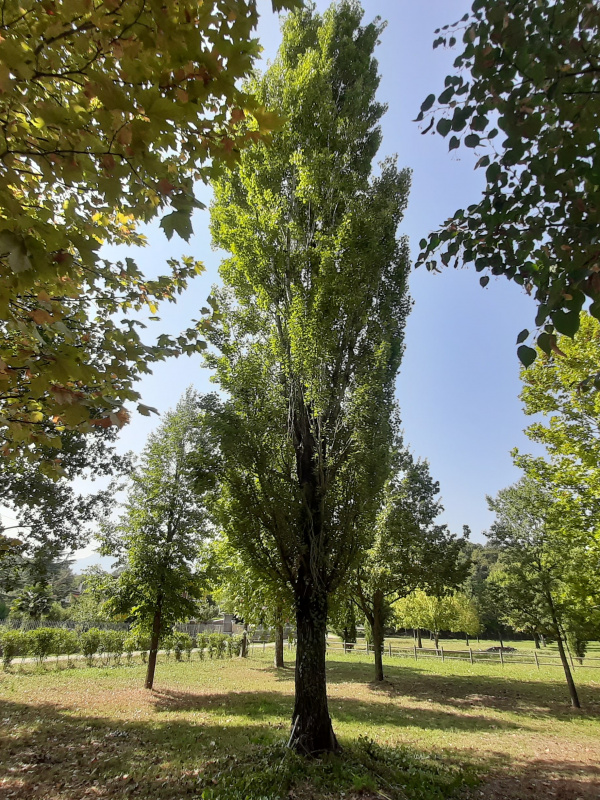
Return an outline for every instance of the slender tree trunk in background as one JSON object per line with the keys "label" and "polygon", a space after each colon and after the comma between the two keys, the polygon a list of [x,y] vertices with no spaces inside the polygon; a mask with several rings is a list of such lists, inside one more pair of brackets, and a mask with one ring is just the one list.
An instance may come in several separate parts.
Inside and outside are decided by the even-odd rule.
{"label": "slender tree trunk in background", "polygon": [[579,709],[581,707],[576,688],[560,631],[560,627],[555,607],[552,596],[549,590],[546,590],[546,596],[556,634],[557,644],[566,679],[567,684],[569,691],[572,707]]}
{"label": "slender tree trunk in background", "polygon": [[421,629],[419,627],[416,631],[417,637],[417,648],[421,650],[423,646],[422,643]]}
{"label": "slender tree trunk in background", "polygon": [[240,657],[245,658],[248,656],[248,640],[247,625],[245,625],[244,628],[240,650]]}
{"label": "slender tree trunk in background", "polygon": [[145,684],[145,688],[151,690],[153,686],[161,630],[162,620],[162,595],[158,595],[157,604],[154,616],[151,637],[150,647]]}
{"label": "slender tree trunk in background", "polygon": [[504,648],[503,636],[501,631],[499,631],[499,637],[500,647],[503,648]]}
{"label": "slender tree trunk in background", "polygon": [[469,635],[467,632],[466,637],[466,646],[468,647],[470,646]]}
{"label": "slender tree trunk in background", "polygon": [[295,678],[295,700],[289,746],[303,755],[315,755],[325,752],[334,752],[340,749],[333,730],[328,710],[326,682],[326,632],[328,604],[326,591],[315,585],[313,575],[301,575],[297,585],[296,598],[297,644]]}
{"label": "slender tree trunk in background", "polygon": [[535,648],[538,649],[540,649],[540,638],[537,632],[534,631],[533,634],[535,644]]}
{"label": "slender tree trunk in background", "polygon": [[434,642],[436,650],[439,648],[439,634],[437,631],[433,633],[434,638]]}
{"label": "slender tree trunk in background", "polygon": [[275,628],[275,645],[274,666],[277,668],[284,668],[284,630],[283,625],[279,624]]}
{"label": "slender tree trunk in background", "polygon": [[375,681],[383,681],[384,677],[382,659],[382,653],[384,641],[383,620],[383,594],[379,589],[374,593],[373,600],[373,618],[372,627],[374,654],[375,672]]}
{"label": "slender tree trunk in background", "polygon": [[545,634],[544,636],[542,633],[541,637],[542,647],[544,647],[544,649],[547,645]]}

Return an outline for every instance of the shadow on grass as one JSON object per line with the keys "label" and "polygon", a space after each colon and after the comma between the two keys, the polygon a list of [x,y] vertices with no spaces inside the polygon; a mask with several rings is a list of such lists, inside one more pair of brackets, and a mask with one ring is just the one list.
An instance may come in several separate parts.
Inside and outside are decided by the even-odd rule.
{"label": "shadow on grass", "polygon": [[[353,724],[363,723],[379,728],[385,726],[389,728],[417,727],[426,729],[474,731],[500,730],[519,731],[528,730],[527,726],[520,723],[504,721],[482,715],[466,714],[461,710],[441,711],[437,709],[403,709],[392,704],[336,697],[330,699],[329,708],[334,724],[338,721]],[[213,712],[220,708],[229,716],[237,716],[251,720],[278,718],[288,721],[292,715],[293,700],[290,695],[271,691],[259,692],[197,693],[167,689],[156,692],[155,707],[158,712]]]}
{"label": "shadow on grass", "polygon": [[491,708],[500,711],[512,711],[535,717],[551,715],[557,719],[571,718],[575,715],[595,719],[600,718],[600,685],[592,686],[585,684],[578,687],[583,711],[575,711],[570,707],[567,686],[561,682],[559,675],[557,681],[533,680],[519,680],[512,676],[471,674],[465,675],[433,673],[409,664],[385,664],[386,680],[381,684],[373,683],[373,665],[360,662],[329,658],[328,663],[327,679],[329,684],[350,683],[366,683],[375,694],[396,697],[402,696],[418,700],[428,700],[461,709]]}
{"label": "shadow on grass", "polygon": [[[414,800],[444,800],[454,795],[456,790],[474,782],[459,766],[415,750],[379,746],[371,741],[346,742],[343,755],[307,760],[286,750],[288,723],[241,722],[228,728],[216,721],[203,722],[163,716],[161,720],[118,721],[97,715],[80,715],[46,702],[33,704],[5,702],[2,709],[5,732],[0,743],[0,796],[18,800],[81,800],[88,797],[124,800],[132,796],[147,800],[179,800],[190,797],[218,800],[282,800],[290,797],[317,800],[338,797],[364,799],[379,797],[378,788],[385,785],[387,798],[404,800],[409,789]],[[154,697],[167,710],[197,710],[193,700],[162,691]],[[266,699],[257,697],[258,707]]]}

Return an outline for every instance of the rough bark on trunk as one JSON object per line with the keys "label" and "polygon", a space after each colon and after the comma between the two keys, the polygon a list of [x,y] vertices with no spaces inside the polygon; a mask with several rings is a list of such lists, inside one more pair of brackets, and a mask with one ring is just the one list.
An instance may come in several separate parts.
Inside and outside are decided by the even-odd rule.
{"label": "rough bark on trunk", "polygon": [[145,684],[145,688],[151,690],[153,686],[161,630],[162,618],[162,597],[159,596],[154,616],[151,637],[150,647]]}
{"label": "rough bark on trunk", "polygon": [[277,668],[284,668],[284,632],[283,625],[280,624],[275,626],[275,647],[274,666]]}
{"label": "rough bark on trunk", "polygon": [[373,600],[373,619],[372,628],[374,652],[375,674],[375,681],[383,681],[384,677],[382,659],[382,653],[384,641],[383,620],[383,594],[379,589],[374,593]]}
{"label": "rough bark on trunk", "polygon": [[573,678],[560,631],[560,627],[551,593],[547,589],[546,596],[550,610],[552,619],[556,634],[557,644],[569,691],[572,707],[580,709],[581,707],[576,687]]}
{"label": "rough bark on trunk", "polygon": [[312,576],[306,576],[296,594],[297,645],[295,676],[295,701],[289,746],[301,754],[312,756],[325,752],[334,752],[340,749],[333,730],[327,702],[325,658],[326,648],[327,594],[315,586]]}

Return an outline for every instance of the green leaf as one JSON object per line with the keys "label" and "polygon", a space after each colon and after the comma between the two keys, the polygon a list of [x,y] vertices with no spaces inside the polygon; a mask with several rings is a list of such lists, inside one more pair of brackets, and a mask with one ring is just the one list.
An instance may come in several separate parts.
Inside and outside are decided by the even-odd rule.
{"label": "green leaf", "polygon": [[573,337],[579,328],[579,313],[576,311],[567,312],[561,311],[556,311],[551,314],[551,318],[557,331],[562,334]]}
{"label": "green leaf", "polygon": [[450,139],[449,144],[449,150],[457,149],[460,145],[460,141],[458,137],[453,135]]}
{"label": "green leaf", "polygon": [[483,288],[484,287],[488,284],[490,279],[489,276],[482,276],[480,279],[480,284]]}
{"label": "green leaf", "polygon": [[438,122],[436,128],[437,132],[443,136],[447,135],[451,129],[452,124],[450,119],[445,118],[441,118]]}
{"label": "green leaf", "polygon": [[421,105],[420,110],[424,112],[428,111],[434,104],[436,98],[435,94],[430,94],[426,99]]}
{"label": "green leaf", "polygon": [[516,341],[517,344],[521,344],[523,342],[528,338],[529,334],[529,330],[525,329],[523,329],[519,334]]}
{"label": "green leaf", "polygon": [[479,145],[481,140],[478,134],[472,133],[465,137],[464,142],[467,147],[473,148]]}
{"label": "green leaf", "polygon": [[160,225],[169,240],[172,238],[173,232],[175,232],[186,241],[188,242],[193,232],[189,213],[179,211],[175,211],[162,218]]}
{"label": "green leaf", "polygon": [[517,349],[517,354],[519,359],[525,368],[529,367],[536,359],[537,355],[536,350],[530,347],[522,345]]}

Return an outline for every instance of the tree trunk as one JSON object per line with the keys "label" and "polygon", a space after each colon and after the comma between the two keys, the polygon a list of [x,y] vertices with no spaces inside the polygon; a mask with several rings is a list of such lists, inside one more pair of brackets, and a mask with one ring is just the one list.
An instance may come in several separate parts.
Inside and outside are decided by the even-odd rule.
{"label": "tree trunk", "polygon": [[275,628],[275,645],[274,666],[277,668],[284,668],[284,632],[283,625],[279,624]]}
{"label": "tree trunk", "polygon": [[312,576],[306,575],[305,580],[298,583],[299,589],[296,593],[297,646],[295,676],[295,701],[289,746],[301,754],[312,756],[325,752],[334,752],[340,749],[333,730],[328,710],[326,683],[326,646],[325,641],[327,618],[327,593],[316,587]]}
{"label": "tree trunk", "polygon": [[466,646],[468,647],[470,646],[469,635],[467,632],[466,637]]}
{"label": "tree trunk", "polygon": [[579,709],[581,707],[576,687],[573,678],[560,631],[560,627],[553,600],[550,591],[546,589],[546,597],[548,602],[557,639],[557,644],[569,691],[572,707]]}
{"label": "tree trunk", "polygon": [[535,644],[535,648],[538,649],[540,649],[540,638],[537,632],[535,631],[534,630],[533,635]]}
{"label": "tree trunk", "polygon": [[157,598],[157,605],[154,616],[152,630],[147,670],[145,684],[145,689],[153,689],[153,684],[157,658],[158,649],[161,631],[162,619],[162,595]]}
{"label": "tree trunk", "polygon": [[436,650],[439,649],[439,634],[437,631],[433,633],[434,638],[434,642]]}
{"label": "tree trunk", "polygon": [[374,654],[375,672],[375,681],[383,681],[384,677],[382,659],[382,654],[384,641],[383,620],[383,593],[379,590],[374,592],[373,601],[373,622],[372,627]]}
{"label": "tree trunk", "polygon": [[417,648],[421,650],[423,646],[422,643],[421,629],[417,628],[416,632],[417,636]]}
{"label": "tree trunk", "polygon": [[240,651],[240,657],[245,658],[248,656],[248,640],[247,625],[245,625],[243,631],[241,644]]}
{"label": "tree trunk", "polygon": [[500,647],[503,648],[504,648],[503,636],[501,631],[499,631],[499,637]]}

